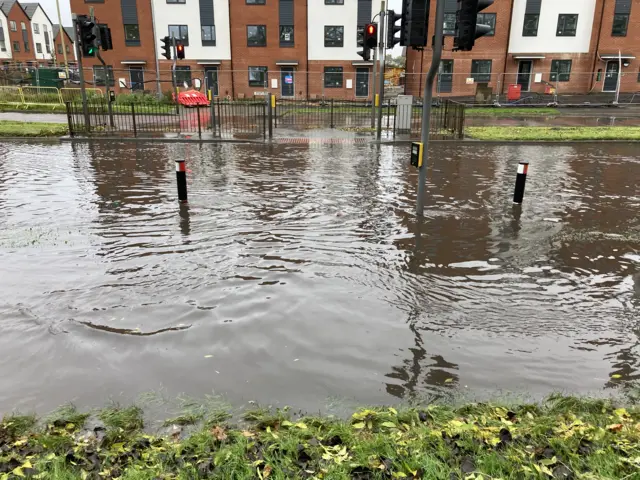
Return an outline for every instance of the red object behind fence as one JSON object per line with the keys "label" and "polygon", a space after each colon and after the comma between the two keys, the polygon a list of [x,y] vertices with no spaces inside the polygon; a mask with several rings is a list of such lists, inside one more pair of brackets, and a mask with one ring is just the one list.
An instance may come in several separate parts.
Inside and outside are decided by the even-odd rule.
{"label": "red object behind fence", "polygon": [[507,99],[508,101],[512,101],[519,100],[521,97],[521,92],[522,86],[519,84],[511,84],[508,88]]}
{"label": "red object behind fence", "polygon": [[202,93],[195,90],[191,90],[187,91],[181,92],[178,95],[178,103],[185,106],[189,107],[194,106],[208,106],[209,102],[205,94]]}

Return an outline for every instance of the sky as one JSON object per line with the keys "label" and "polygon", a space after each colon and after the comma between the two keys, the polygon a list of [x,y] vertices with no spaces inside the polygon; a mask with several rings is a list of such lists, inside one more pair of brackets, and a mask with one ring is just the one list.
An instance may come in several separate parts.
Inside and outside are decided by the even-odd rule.
{"label": "sky", "polygon": [[[56,7],[56,0],[36,0],[40,3],[53,23],[58,23],[58,19]],[[69,0],[59,0],[63,25],[67,26],[71,26],[71,13]],[[388,0],[388,4],[387,8],[393,9],[398,13],[400,13],[402,9],[402,0]],[[402,47],[396,46],[392,53],[395,56],[401,55]],[[379,8],[378,0],[373,0],[373,7],[374,11]],[[311,0],[314,1],[322,1],[320,0]]]}

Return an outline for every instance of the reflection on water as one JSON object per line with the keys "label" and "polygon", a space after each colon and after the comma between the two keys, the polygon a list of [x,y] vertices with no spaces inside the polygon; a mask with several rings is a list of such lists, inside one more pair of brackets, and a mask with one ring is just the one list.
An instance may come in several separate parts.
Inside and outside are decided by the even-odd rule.
{"label": "reflection on water", "polygon": [[[416,172],[408,166],[408,147],[342,145],[273,146],[109,143],[67,145],[0,144],[0,255],[5,273],[0,281],[3,361],[0,365],[0,411],[16,407],[45,409],[70,400],[82,404],[100,404],[114,394],[129,399],[144,391],[165,388],[168,395],[219,393],[236,402],[251,400],[320,409],[330,396],[377,404],[462,390],[476,394],[504,390],[543,394],[559,389],[580,392],[614,389],[640,376],[640,223],[638,219],[640,165],[634,145],[572,146],[435,146],[428,184],[429,199],[424,220],[414,217]],[[522,158],[532,162],[523,207],[511,205],[516,166]],[[190,204],[176,202],[174,158],[187,158]]]}

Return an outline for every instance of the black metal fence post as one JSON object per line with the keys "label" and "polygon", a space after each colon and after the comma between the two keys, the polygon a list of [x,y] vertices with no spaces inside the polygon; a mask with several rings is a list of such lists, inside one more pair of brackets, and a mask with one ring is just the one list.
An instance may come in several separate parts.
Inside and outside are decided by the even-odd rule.
{"label": "black metal fence post", "polygon": [[200,105],[197,105],[196,108],[197,118],[198,128],[198,132],[199,138],[201,141],[202,137],[201,125],[200,112]]}
{"label": "black metal fence post", "polygon": [[[267,127],[266,129],[267,113],[265,109],[267,105],[263,104],[262,103],[262,108],[263,128],[263,139],[266,140],[266,133]],[[272,133],[271,120],[269,117],[269,133],[271,139]],[[270,110],[271,110],[269,105],[269,116],[270,114]]]}
{"label": "black metal fence post", "polygon": [[66,108],[68,124],[69,131],[70,137],[74,137],[73,123],[72,119],[71,108],[71,104],[70,102],[66,102]]}
{"label": "black metal fence post", "polygon": [[275,101],[275,95],[269,93],[268,98],[268,112],[269,134],[269,139],[273,139],[273,109]]}
{"label": "black metal fence post", "polygon": [[332,97],[331,101],[330,112],[330,124],[331,128],[333,128],[335,127],[334,122],[334,100]]}
{"label": "black metal fence post", "polygon": [[134,137],[137,137],[137,128],[136,121],[135,108],[134,104],[131,104],[132,121]]}
{"label": "black metal fence post", "polygon": [[212,98],[210,105],[210,119],[211,125],[212,135],[215,139],[216,135],[216,128],[215,124],[216,124],[215,103],[215,98]]}

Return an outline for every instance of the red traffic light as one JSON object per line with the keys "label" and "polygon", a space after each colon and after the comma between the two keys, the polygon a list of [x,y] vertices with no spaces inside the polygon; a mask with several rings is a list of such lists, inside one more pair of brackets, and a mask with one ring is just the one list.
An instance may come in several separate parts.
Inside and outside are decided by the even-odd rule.
{"label": "red traffic light", "polygon": [[184,46],[182,43],[178,43],[176,46],[176,55],[177,59],[184,59],[185,57],[185,53]]}
{"label": "red traffic light", "polygon": [[377,35],[377,24],[367,24],[365,28],[364,39],[364,46],[371,49],[376,48],[378,42]]}

